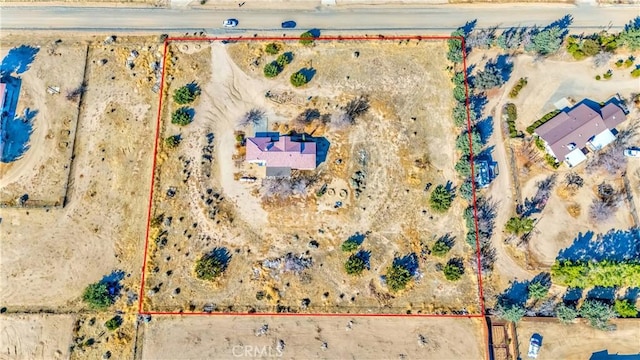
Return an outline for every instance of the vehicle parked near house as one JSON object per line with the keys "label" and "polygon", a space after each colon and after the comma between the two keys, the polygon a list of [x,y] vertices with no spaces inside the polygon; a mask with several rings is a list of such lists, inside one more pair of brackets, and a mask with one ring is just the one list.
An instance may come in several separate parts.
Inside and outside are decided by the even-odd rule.
{"label": "vehicle parked near house", "polygon": [[640,157],[640,148],[628,148],[624,150],[624,155],[628,157]]}
{"label": "vehicle parked near house", "polygon": [[538,355],[542,344],[542,337],[538,334],[533,334],[530,340],[528,351],[528,357],[533,359],[537,358]]}

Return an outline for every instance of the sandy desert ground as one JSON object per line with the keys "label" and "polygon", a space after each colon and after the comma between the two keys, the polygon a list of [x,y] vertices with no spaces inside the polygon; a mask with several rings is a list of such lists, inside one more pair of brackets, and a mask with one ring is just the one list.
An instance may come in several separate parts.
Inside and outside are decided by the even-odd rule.
{"label": "sandy desert ground", "polygon": [[[78,116],[79,97],[71,100],[66,99],[66,93],[79,87],[83,83],[87,50],[87,44],[70,41],[61,43],[50,42],[27,50],[21,53],[37,53],[26,71],[19,74],[7,74],[21,80],[20,92],[16,109],[16,117],[24,117],[25,112],[33,112],[33,131],[28,145],[34,151],[26,151],[19,160],[7,163],[0,163],[0,204],[8,206],[16,206],[16,200],[25,194],[29,196],[24,205],[29,207],[54,206],[62,206],[66,195]],[[23,67],[30,61],[26,55],[13,55],[13,51],[25,44],[7,40],[2,46],[0,57],[9,63],[16,63],[22,57]],[[55,88],[61,93],[57,94],[47,93],[49,87]]]}
{"label": "sandy desert ground", "polygon": [[598,330],[581,321],[577,323],[565,325],[553,319],[540,318],[531,320],[525,319],[517,324],[518,347],[522,358],[527,356],[529,340],[535,332],[542,336],[542,346],[538,358],[542,360],[549,359],[589,359],[592,353],[608,349],[609,354],[627,355],[640,353],[640,329],[637,320],[627,320],[623,319],[610,321],[618,328],[612,332]]}
{"label": "sandy desert ground", "polygon": [[[85,287],[117,269],[129,274],[124,280],[125,294],[138,290],[149,188],[148,177],[151,172],[152,133],[154,129],[155,112],[153,105],[158,97],[150,90],[153,84],[149,62],[158,55],[158,44],[155,38],[120,39],[113,45],[103,45],[102,39],[80,43],[89,46],[89,61],[86,81],[88,85],[80,115],[74,161],[71,165],[70,201],[66,207],[59,209],[0,209],[2,248],[0,284],[0,303],[12,310],[42,308],[70,309],[80,306],[79,299]],[[126,59],[132,49],[139,51],[135,70],[126,69]],[[47,46],[51,40],[44,38],[35,44],[24,38],[26,44]],[[36,141],[29,152],[38,153],[46,150],[38,148]],[[53,175],[64,168],[52,168]],[[132,177],[146,180],[131,181]],[[76,61],[84,63],[83,56]],[[36,117],[34,126],[40,126]],[[19,165],[27,156],[14,164]],[[124,303],[128,296],[123,296]]]}
{"label": "sandy desert ground", "polygon": [[[253,352],[270,351],[271,356],[286,359],[481,359],[486,358],[481,340],[484,336],[480,321],[475,319],[393,318],[371,318],[367,317],[347,318],[318,317],[314,318],[282,317],[229,317],[212,316],[206,317],[156,318],[146,326],[143,359],[200,359],[205,358],[226,359],[256,357]],[[268,328],[265,335],[256,334],[266,324]],[[284,342],[284,349],[279,348],[280,341]]]}
{"label": "sandy desert ground", "polygon": [[[451,86],[443,66],[445,62],[443,41],[408,42],[322,42],[313,47],[305,47],[297,43],[284,43],[284,51],[293,51],[294,59],[276,80],[265,79],[261,69],[270,59],[263,51],[265,42],[236,43],[231,45],[186,43],[171,46],[169,58],[176,60],[167,71],[169,85],[161,139],[179,133],[184,140],[176,150],[163,149],[159,156],[153,215],[163,219],[152,232],[147,288],[151,309],[200,311],[209,305],[218,311],[274,310],[278,307],[297,309],[302,299],[310,299],[309,311],[379,312],[380,302],[376,299],[378,275],[384,272],[393,257],[421,251],[421,242],[449,233],[458,239],[463,238],[461,213],[465,203],[458,200],[446,214],[429,212],[424,186],[427,182],[442,184],[454,179],[454,133],[451,125],[438,120],[450,111],[451,97],[438,89]],[[329,114],[348,98],[367,93],[372,101],[372,112],[349,131],[332,131],[318,122],[304,129],[315,136],[324,135],[331,143],[327,160],[316,171],[329,186],[344,186],[349,195],[341,210],[324,210],[313,197],[260,205],[258,185],[244,184],[234,180],[234,174],[241,171],[232,160],[237,119],[253,108],[265,108],[269,123],[276,128],[294,128],[289,121],[306,108],[314,107]],[[430,259],[422,265],[425,278],[406,294],[390,300],[384,312],[432,312],[466,309],[473,313],[477,307],[475,274],[469,268],[463,279],[453,285],[435,271],[437,259]],[[341,242],[354,233],[371,231],[364,246],[372,252],[372,271],[358,278],[345,278],[341,267],[346,258],[338,249]],[[265,259],[283,256],[283,252],[310,253],[308,243],[313,240],[320,242],[320,250],[310,250],[317,266],[300,279],[290,274],[270,275],[258,265]],[[228,247],[233,257],[227,274],[221,281],[211,284],[193,278],[196,257],[215,246]],[[182,129],[168,122],[169,115],[175,107],[170,97],[177,88],[195,80],[202,85],[202,96],[194,103],[195,121]],[[367,156],[367,186],[356,207],[352,188],[346,185],[352,173],[360,168],[356,160],[363,151]],[[316,73],[309,85],[294,91],[288,81],[289,75],[301,67],[314,68]],[[276,106],[263,97],[266,92],[293,92],[294,102]],[[459,239],[450,255],[465,257],[471,250]],[[427,155],[429,165],[426,170],[416,168],[411,161]],[[214,164],[201,160],[204,149],[213,146]],[[255,302],[259,290],[273,295],[273,302]],[[175,196],[167,197],[170,188],[177,189]],[[207,143],[207,134],[213,134],[215,140]],[[212,221],[207,215],[216,214]]]}
{"label": "sandy desert ground", "polygon": [[9,315],[3,314],[0,320],[0,359],[13,360],[31,359],[36,360],[57,360],[68,359],[70,355],[69,348],[72,338],[72,330],[75,316],[69,315],[45,315],[41,314],[25,315]]}

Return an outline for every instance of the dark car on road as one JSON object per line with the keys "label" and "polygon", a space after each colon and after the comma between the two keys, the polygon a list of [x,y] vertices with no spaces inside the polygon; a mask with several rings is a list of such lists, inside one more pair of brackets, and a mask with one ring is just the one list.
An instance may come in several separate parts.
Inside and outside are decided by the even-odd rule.
{"label": "dark car on road", "polygon": [[290,21],[285,21],[281,23],[282,28],[289,29],[295,28],[296,26],[297,25],[295,21],[294,21],[288,20]]}

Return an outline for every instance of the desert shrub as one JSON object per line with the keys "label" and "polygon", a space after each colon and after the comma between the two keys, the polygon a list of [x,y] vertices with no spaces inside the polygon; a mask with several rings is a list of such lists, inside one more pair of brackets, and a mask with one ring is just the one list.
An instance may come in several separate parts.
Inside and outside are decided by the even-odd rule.
{"label": "desert shrub", "polygon": [[632,50],[640,49],[640,17],[636,17],[627,24],[622,32],[620,32],[619,37],[618,44],[625,46]]}
{"label": "desert shrub", "polygon": [[489,62],[482,71],[478,71],[474,79],[474,87],[480,90],[486,90],[501,86],[505,81],[502,75],[501,70],[496,64]]}
{"label": "desert shrub", "polygon": [[551,266],[551,275],[555,284],[571,287],[584,288],[588,288],[597,286],[606,287],[621,287],[625,286],[636,287],[640,286],[640,262],[636,261],[608,261],[606,260],[597,262],[591,261],[578,261],[558,260]]}
{"label": "desert shrub", "polygon": [[453,91],[453,95],[455,100],[460,103],[466,103],[466,90],[464,86],[462,85],[458,85],[454,87]]}
{"label": "desert shrub", "polygon": [[603,78],[605,79],[609,79],[611,78],[613,74],[612,70],[608,70],[604,75],[603,73]]}
{"label": "desert shrub", "polygon": [[621,68],[624,63],[624,60],[622,59],[620,59],[615,62],[615,66],[619,68],[620,66]]}
{"label": "desert shrub", "polygon": [[82,297],[85,302],[92,308],[97,309],[105,309],[112,305],[115,301],[109,292],[107,284],[103,282],[98,282],[89,285],[84,291]]}
{"label": "desert shrub", "polygon": [[460,151],[464,155],[469,155],[472,148],[473,154],[476,155],[480,153],[482,149],[483,145],[481,137],[479,133],[476,129],[472,129],[471,134],[471,143],[470,145],[469,133],[466,131],[462,133],[457,137],[456,142],[456,149]]}
{"label": "desert shrub", "polygon": [[450,207],[453,201],[454,195],[444,185],[440,184],[432,191],[429,201],[430,207],[435,211],[441,213],[446,212]]}
{"label": "desert shrub", "polygon": [[113,331],[120,327],[123,321],[122,317],[118,316],[114,316],[114,317],[105,322],[105,326],[108,330]]}
{"label": "desert shrub", "polygon": [[533,226],[534,220],[526,217],[511,217],[505,225],[505,231],[512,234],[516,235],[520,235],[528,233],[533,230]]}
{"label": "desert shrub", "polygon": [[444,238],[441,238],[436,241],[433,246],[431,250],[432,254],[436,256],[441,257],[445,256],[451,249],[452,245],[451,242]]}
{"label": "desert shrub", "polygon": [[525,308],[521,305],[515,304],[503,304],[499,302],[494,310],[497,316],[505,320],[510,321],[516,323],[522,319],[526,312]]}
{"label": "desert shrub", "polygon": [[512,98],[516,98],[521,90],[526,86],[528,82],[528,78],[520,78],[516,84],[511,90],[509,93],[509,97]]}
{"label": "desert shrub", "polygon": [[367,268],[367,260],[363,258],[362,253],[358,252],[360,253],[351,254],[345,263],[344,267],[347,274],[352,275],[356,275],[360,274],[363,270]]}
{"label": "desert shrub", "polygon": [[255,126],[260,124],[264,118],[265,114],[262,110],[254,108],[249,111],[243,115],[244,116],[240,118],[238,122],[238,126],[242,127],[250,125],[254,125]]}
{"label": "desert shrub", "polygon": [[559,110],[554,110],[546,114],[541,118],[529,126],[526,130],[529,134],[533,134],[536,128],[540,126],[550,120],[562,111]]}
{"label": "desert shrub", "polygon": [[317,177],[312,175],[308,176],[303,174],[299,174],[288,178],[263,178],[259,192],[264,200],[272,199],[281,200],[294,196],[306,197],[311,189],[317,181]]}
{"label": "desert shrub", "polygon": [[593,299],[586,299],[583,303],[579,310],[580,316],[588,320],[590,325],[598,329],[606,329],[608,320],[615,317],[615,313],[613,309],[609,304]]}
{"label": "desert shrub", "polygon": [[534,144],[536,147],[537,148],[542,151],[546,151],[544,140],[537,136],[535,136],[534,140]]}
{"label": "desert shrub", "polygon": [[392,292],[396,292],[405,289],[408,284],[411,280],[412,276],[409,270],[399,264],[394,263],[387,270],[385,278],[387,285]]}
{"label": "desert shrub", "polygon": [[181,107],[173,112],[172,114],[171,121],[172,124],[183,126],[187,125],[191,123],[193,119],[189,108],[183,107]]}
{"label": "desert shrub", "polygon": [[278,56],[277,60],[276,58],[276,63],[282,68],[283,68],[287,65],[290,64],[293,59],[293,55],[291,52],[287,52]]}
{"label": "desert shrub", "polygon": [[636,78],[640,77],[640,67],[637,68],[631,71],[631,76],[634,78]]}
{"label": "desert shrub", "polygon": [[505,110],[507,115],[507,123],[510,137],[513,138],[517,137],[518,135],[515,122],[517,118],[517,108],[515,104],[511,103],[507,103],[505,106]]}
{"label": "desert shrub", "polygon": [[231,256],[226,248],[215,248],[214,250],[204,255],[196,262],[195,270],[196,278],[204,280],[214,280],[222,275],[228,266]]}
{"label": "desert shrub", "polygon": [[619,317],[626,318],[636,317],[638,314],[638,310],[633,303],[626,299],[616,299],[614,303],[614,310]]}
{"label": "desert shrub", "polygon": [[444,267],[443,272],[446,279],[450,281],[455,281],[460,279],[464,273],[464,266],[461,259],[457,258],[453,258],[455,259],[450,259]]}
{"label": "desert shrub", "polygon": [[596,40],[590,39],[585,39],[582,43],[581,47],[583,52],[586,56],[593,56],[599,53],[601,49],[599,44]]}
{"label": "desert shrub", "polygon": [[276,62],[274,61],[264,66],[263,72],[266,78],[273,78],[277,76],[282,70],[281,66]]}
{"label": "desert shrub", "polygon": [[471,164],[469,160],[469,156],[465,155],[464,154],[456,163],[454,168],[458,173],[460,177],[464,178],[468,178],[471,174]]}
{"label": "desert shrub", "polygon": [[177,147],[180,144],[181,140],[181,135],[177,134],[179,135],[174,135],[170,136],[165,139],[165,144],[168,148],[172,149]]}
{"label": "desert shrub", "polygon": [[363,115],[368,111],[370,107],[369,100],[367,96],[360,96],[348,102],[343,108],[345,113],[348,118],[353,119],[353,121]]}
{"label": "desert shrub", "polygon": [[635,60],[635,57],[632,55],[630,55],[624,62],[625,69],[626,68],[628,68],[632,66]]}
{"label": "desert shrub", "polygon": [[545,161],[548,165],[554,169],[555,169],[559,168],[560,164],[555,157],[547,153],[543,155],[545,156],[544,157]]}
{"label": "desert shrub", "polygon": [[600,51],[600,52],[593,56],[593,62],[596,67],[600,67],[606,65],[609,61],[610,60],[612,55],[610,52],[604,51]]}
{"label": "desert shrub", "polygon": [[347,252],[351,252],[356,250],[360,246],[360,242],[358,241],[356,237],[351,237],[342,243],[341,247],[342,251]]}
{"label": "desert shrub", "polygon": [[280,52],[282,48],[280,44],[274,43],[270,43],[265,46],[265,52],[272,55],[278,54]]}
{"label": "desert shrub", "polygon": [[295,87],[299,87],[305,85],[308,81],[307,77],[302,73],[300,71],[293,73],[290,78],[290,80],[291,84]]}
{"label": "desert shrub", "polygon": [[578,311],[572,306],[568,306],[564,303],[562,302],[557,306],[555,310],[556,316],[561,322],[566,324],[571,322],[576,319],[578,315]]}
{"label": "desert shrub", "polygon": [[194,101],[200,93],[201,91],[199,87],[193,83],[181,87],[174,92],[173,99],[177,104],[184,105],[188,104]]}
{"label": "desert shrub", "polygon": [[468,201],[472,200],[473,194],[473,185],[471,179],[467,179],[461,184],[459,188],[460,196],[464,199]]}
{"label": "desert shrub", "polygon": [[451,34],[452,38],[447,41],[448,48],[447,59],[452,62],[457,64],[463,62],[462,42],[459,38],[464,36],[463,30],[459,29]]}
{"label": "desert shrub", "polygon": [[534,299],[536,300],[540,300],[544,298],[548,295],[550,284],[544,284],[540,282],[533,282],[529,284],[527,289],[529,297]]}
{"label": "desert shrub", "polygon": [[599,81],[599,79],[600,81],[602,77],[601,76],[601,75],[597,75],[596,74],[595,79]]}
{"label": "desert shrub", "polygon": [[310,31],[306,31],[300,35],[300,39],[299,42],[303,45],[312,45],[314,42],[315,37],[314,36]]}

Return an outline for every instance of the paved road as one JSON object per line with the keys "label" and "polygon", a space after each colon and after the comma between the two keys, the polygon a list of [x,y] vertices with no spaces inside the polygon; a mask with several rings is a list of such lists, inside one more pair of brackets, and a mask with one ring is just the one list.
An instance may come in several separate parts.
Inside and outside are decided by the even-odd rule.
{"label": "paved road", "polygon": [[0,12],[0,23],[3,30],[16,29],[42,29],[100,31],[159,31],[168,32],[205,30],[210,33],[229,33],[219,26],[225,18],[238,18],[241,26],[231,32],[277,30],[281,21],[292,19],[298,22],[299,30],[315,28],[321,29],[387,32],[409,32],[419,30],[423,33],[447,33],[471,19],[478,19],[478,27],[488,27],[496,25],[503,27],[523,25],[546,24],[567,14],[574,15],[572,30],[577,31],[611,26],[619,28],[639,14],[637,7],[619,6],[606,7],[559,5],[526,5],[502,7],[488,5],[483,7],[475,6],[437,6],[422,8],[370,8],[348,9],[322,8],[307,11],[293,10],[189,10],[158,8],[137,8],[43,7],[32,6],[24,7],[3,6]]}

